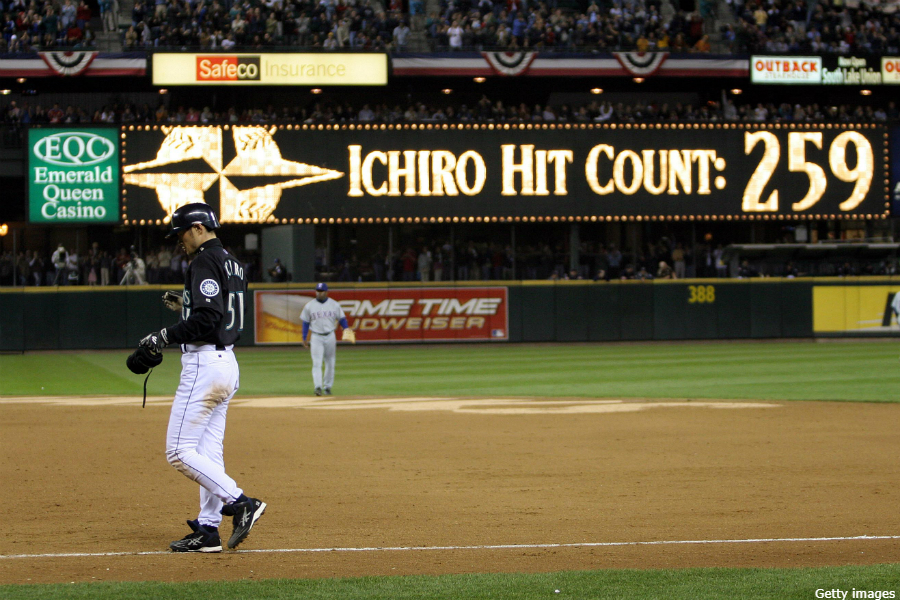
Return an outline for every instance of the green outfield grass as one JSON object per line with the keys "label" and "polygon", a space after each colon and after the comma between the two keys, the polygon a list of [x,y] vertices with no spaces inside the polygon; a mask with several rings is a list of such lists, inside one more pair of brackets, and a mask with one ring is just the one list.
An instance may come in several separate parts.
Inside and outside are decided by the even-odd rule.
{"label": "green outfield grass", "polygon": [[182,584],[160,583],[100,583],[38,586],[0,586],[0,597],[19,600],[122,600],[152,598],[171,600],[229,600],[240,598],[259,600],[422,600],[500,599],[521,600],[555,599],[604,600],[648,599],[685,600],[748,600],[752,599],[805,600],[816,598],[816,590],[844,590],[852,594],[852,590],[892,592],[894,598],[900,596],[900,564],[879,566],[796,569],[698,569],[642,571],[620,570],[500,575],[496,574],[393,577],[320,580],[270,580],[255,582],[198,582]]}
{"label": "green outfield grass", "polygon": [[[438,395],[651,398],[691,398],[866,401],[893,402],[900,398],[900,345],[875,340],[871,342],[669,343],[664,344],[556,345],[549,344],[406,346],[339,347],[335,395],[434,396]],[[141,395],[143,378],[129,372],[124,365],[128,352],[79,352],[0,355],[0,395]],[[300,348],[240,348],[241,395],[309,395],[312,390],[309,355]],[[169,350],[163,363],[149,380],[148,391],[151,395],[173,395],[180,368],[179,353]]]}

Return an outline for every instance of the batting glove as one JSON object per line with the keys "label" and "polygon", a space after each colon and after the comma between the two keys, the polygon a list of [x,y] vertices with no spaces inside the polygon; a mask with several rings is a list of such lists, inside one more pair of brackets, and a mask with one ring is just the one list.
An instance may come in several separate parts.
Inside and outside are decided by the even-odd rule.
{"label": "batting glove", "polygon": [[170,291],[166,291],[162,298],[165,306],[173,311],[180,312],[183,307],[183,297],[176,292]]}
{"label": "batting glove", "polygon": [[157,353],[161,352],[163,348],[169,344],[168,336],[166,329],[162,329],[158,332],[149,334],[140,341],[139,346],[148,348],[152,352]]}

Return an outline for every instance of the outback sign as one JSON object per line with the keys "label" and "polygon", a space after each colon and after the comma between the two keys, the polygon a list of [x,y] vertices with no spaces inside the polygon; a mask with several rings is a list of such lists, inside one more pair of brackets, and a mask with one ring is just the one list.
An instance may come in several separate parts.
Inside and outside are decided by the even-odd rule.
{"label": "outback sign", "polygon": [[106,223],[119,221],[119,179],[117,130],[112,128],[83,130],[49,129],[29,129],[28,140],[29,153],[28,158],[29,221],[47,223]]}

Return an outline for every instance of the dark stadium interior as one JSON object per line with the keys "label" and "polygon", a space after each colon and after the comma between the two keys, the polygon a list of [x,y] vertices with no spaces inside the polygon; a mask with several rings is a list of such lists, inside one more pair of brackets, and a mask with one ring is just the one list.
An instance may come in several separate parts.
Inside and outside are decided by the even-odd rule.
{"label": "dark stadium interior", "polygon": [[[438,1],[346,2],[122,2],[53,3],[4,2],[5,26],[0,57],[23,59],[40,50],[95,50],[148,59],[146,76],[0,77],[0,114],[2,121],[0,184],[7,193],[0,205],[0,223],[9,223],[13,234],[0,237],[0,251],[9,263],[14,252],[26,251],[49,255],[61,241],[83,252],[95,242],[112,254],[132,246],[146,255],[164,246],[164,227],[135,224],[64,226],[28,224],[27,183],[20,174],[27,129],[59,123],[70,126],[191,123],[304,124],[588,124],[869,123],[896,126],[899,118],[895,85],[758,85],[743,77],[657,76],[486,76],[390,74],[385,86],[155,86],[148,72],[155,52],[176,50],[278,52],[388,52],[392,63],[408,57],[480,59],[482,51],[501,50],[582,61],[616,52],[660,52],[676,58],[749,59],[750,54],[871,57],[900,53],[898,12],[876,5],[778,0],[774,2],[557,0],[549,2]],[[824,241],[893,244],[897,227],[894,218],[778,220],[599,222],[493,222],[425,223],[397,222],[314,225],[316,245],[324,255],[316,271],[322,279],[386,278],[392,269],[383,255],[430,249],[449,263],[444,277],[459,277],[457,255],[472,243],[480,253],[479,264],[513,262],[479,274],[506,278],[569,277],[571,265],[580,264],[579,277],[594,277],[611,247],[625,252],[624,263],[654,271],[680,245],[694,262],[718,249],[756,244],[816,244]],[[744,256],[760,274],[895,273],[896,249],[874,251],[814,253],[732,251],[727,275],[736,276]],[[265,224],[229,226],[221,235],[232,248],[242,249],[248,233],[260,234]],[[267,279],[259,256],[249,255],[259,279]],[[385,261],[385,273],[363,265]],[[689,273],[709,276],[698,264]]]}

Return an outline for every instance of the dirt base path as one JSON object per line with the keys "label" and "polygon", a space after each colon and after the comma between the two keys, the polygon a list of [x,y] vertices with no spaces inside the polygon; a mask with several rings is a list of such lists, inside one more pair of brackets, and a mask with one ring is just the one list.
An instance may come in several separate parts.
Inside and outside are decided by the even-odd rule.
{"label": "dirt base path", "polygon": [[658,568],[704,566],[775,567],[900,562],[900,444],[898,404],[771,402],[747,403],[498,399],[278,398],[237,402],[231,407],[226,445],[227,470],[249,494],[263,498],[270,507],[238,551],[212,555],[175,555],[167,552],[168,543],[188,533],[184,520],[197,517],[197,486],[166,464],[163,447],[169,406],[159,398],[142,411],[139,400],[121,399],[0,400],[0,481],[17,510],[7,513],[0,538],[0,583],[130,580],[187,581],[202,579],[302,578],[478,572],[524,572],[608,568]]}

